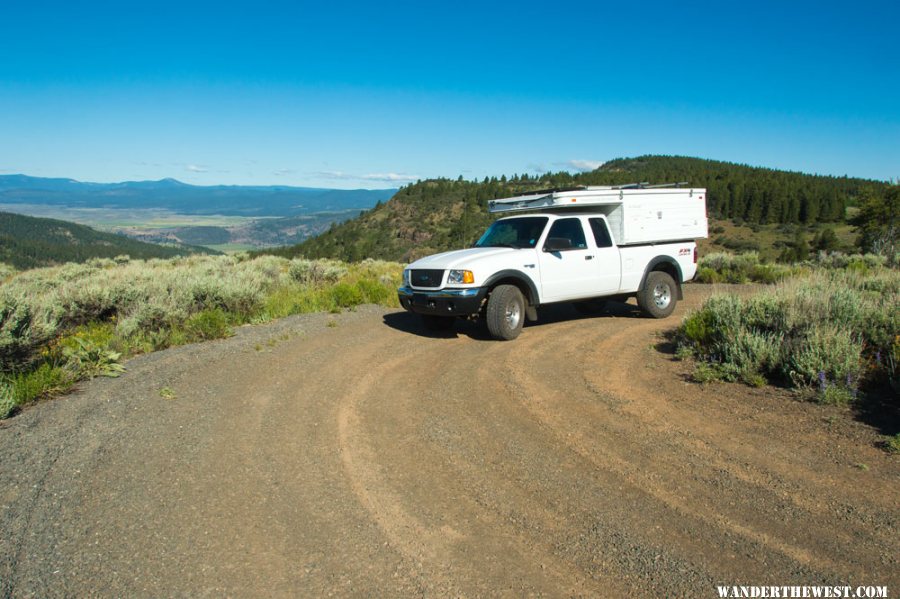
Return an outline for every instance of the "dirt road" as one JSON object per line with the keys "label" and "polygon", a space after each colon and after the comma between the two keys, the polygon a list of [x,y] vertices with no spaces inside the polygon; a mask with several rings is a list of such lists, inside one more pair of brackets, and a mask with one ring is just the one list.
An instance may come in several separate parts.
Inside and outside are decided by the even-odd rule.
{"label": "dirt road", "polygon": [[[875,432],[835,411],[793,401],[784,393],[732,385],[700,386],[686,381],[687,367],[655,347],[684,314],[685,306],[664,322],[640,318],[631,307],[588,319],[562,308],[509,344],[488,341],[477,327],[463,324],[454,335],[428,336],[411,315],[369,307],[341,315],[312,315],[243,329],[233,338],[132,359],[123,378],[91,381],[74,395],[37,405],[0,426],[0,592],[4,596],[496,596],[715,596],[715,584],[881,584],[900,594],[900,460],[875,447]],[[693,286],[688,304],[697,305],[708,290]]]}

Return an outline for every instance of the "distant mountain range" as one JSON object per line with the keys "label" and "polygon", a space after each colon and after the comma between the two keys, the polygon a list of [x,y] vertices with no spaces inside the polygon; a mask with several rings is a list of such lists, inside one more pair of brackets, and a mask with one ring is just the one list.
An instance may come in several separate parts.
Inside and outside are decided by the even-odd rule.
{"label": "distant mountain range", "polygon": [[259,217],[270,216],[295,216],[327,211],[364,210],[390,198],[396,193],[397,189],[369,190],[364,189],[346,190],[283,186],[199,186],[187,184],[170,178],[157,181],[139,181],[115,183],[93,183],[61,178],[42,178],[16,174],[0,176],[0,204],[37,204],[84,208],[142,209],[159,208],[185,214]]}

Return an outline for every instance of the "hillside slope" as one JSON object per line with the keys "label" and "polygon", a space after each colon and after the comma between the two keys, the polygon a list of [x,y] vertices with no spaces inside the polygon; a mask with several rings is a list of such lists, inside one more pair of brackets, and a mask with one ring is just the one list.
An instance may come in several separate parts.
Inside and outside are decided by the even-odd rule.
{"label": "hillside slope", "polygon": [[19,269],[24,269],[66,262],[82,262],[92,258],[112,258],[124,254],[136,259],[167,258],[201,252],[199,248],[184,245],[164,246],[136,241],[120,235],[100,232],[86,226],[54,219],[38,218],[4,212],[0,212],[0,262],[10,264]]}
{"label": "hillside slope", "polygon": [[688,182],[691,186],[708,188],[710,216],[755,224],[778,223],[807,225],[843,222],[846,210],[866,187],[884,187],[886,183],[854,178],[811,175],[686,157],[644,156],[636,158],[612,160],[594,171],[582,174],[550,173],[535,179],[517,176],[485,179],[481,182],[441,179],[420,182],[400,189],[390,201],[303,243],[270,252],[286,256],[330,257],[353,261],[369,257],[393,260],[407,260],[431,253],[470,245],[492,219],[485,208],[488,200],[542,188],[577,185],[610,185],[637,182]]}

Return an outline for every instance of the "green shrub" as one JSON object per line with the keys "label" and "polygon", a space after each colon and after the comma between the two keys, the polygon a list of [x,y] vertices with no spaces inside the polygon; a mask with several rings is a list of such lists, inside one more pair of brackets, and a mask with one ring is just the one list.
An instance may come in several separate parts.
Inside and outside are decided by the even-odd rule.
{"label": "green shrub", "polygon": [[724,277],[721,276],[719,272],[714,269],[707,266],[699,267],[694,280],[699,283],[713,284],[724,282]]}
{"label": "green shrub", "polygon": [[335,283],[345,276],[348,272],[348,268],[341,263],[327,260],[309,260],[298,258],[291,261],[289,269],[289,276],[295,281],[302,283],[314,285],[326,283]]}
{"label": "green shrub", "polygon": [[169,329],[176,323],[182,322],[187,319],[187,313],[184,306],[170,307],[157,300],[136,306],[131,312],[119,320],[117,326],[117,334],[125,338],[132,337],[142,334],[152,333]]}
{"label": "green shrub", "polygon": [[363,303],[363,294],[358,286],[347,283],[339,283],[331,289],[331,296],[335,307],[346,308],[354,307]]}
{"label": "green shrub", "polygon": [[0,262],[0,283],[4,282],[11,277],[17,272],[14,267],[6,263]]}
{"label": "green shrub", "polygon": [[796,273],[794,268],[781,264],[761,264],[758,252],[748,252],[741,254],[734,254],[718,252],[700,258],[698,266],[697,282],[716,283],[723,282],[739,284],[751,281],[766,284],[773,284],[779,282]]}
{"label": "green shrub", "polygon": [[229,337],[233,334],[227,313],[219,308],[213,308],[204,310],[190,316],[185,324],[185,328],[192,339],[199,340],[209,340]]}
{"label": "green shrub", "polygon": [[758,381],[758,377],[772,372],[778,368],[782,361],[782,337],[776,334],[745,327],[741,327],[727,343],[722,343],[722,359],[725,363],[733,365],[737,370],[741,379]]}
{"label": "green shrub", "polygon": [[0,380],[0,419],[6,418],[12,414],[18,405],[15,399],[12,385],[6,381]]}
{"label": "green shrub", "polygon": [[385,284],[377,280],[364,278],[357,281],[356,285],[360,292],[362,300],[361,303],[381,304],[385,304],[396,295],[396,288]]}
{"label": "green shrub", "polygon": [[724,370],[720,364],[701,362],[696,365],[693,375],[693,381],[703,384],[725,380],[731,380],[728,374]]}
{"label": "green shrub", "polygon": [[36,361],[38,349],[52,337],[56,330],[56,325],[37,310],[24,298],[9,294],[0,294],[0,373],[7,373],[24,370]]}
{"label": "green shrub", "polygon": [[77,352],[85,347],[100,348],[108,348],[112,342],[115,332],[114,323],[108,322],[97,322],[78,327],[66,335],[60,337],[53,342],[42,352],[42,356],[54,364],[65,364],[65,352]]}
{"label": "green shrub", "polygon": [[768,264],[757,264],[751,268],[749,277],[752,281],[765,284],[773,284],[782,280],[788,276],[789,271],[776,265]]}
{"label": "green shrub", "polygon": [[780,293],[765,292],[757,294],[746,299],[741,308],[741,326],[748,329],[770,333],[783,336],[786,330],[790,330],[793,325],[790,302]]}
{"label": "green shrub", "polygon": [[191,342],[192,340],[188,335],[186,331],[180,328],[166,328],[148,331],[138,330],[127,337],[116,336],[111,344],[110,349],[129,355],[148,353]]}
{"label": "green shrub", "polygon": [[[900,272],[883,269],[865,277],[848,270],[818,270],[804,277],[780,284],[773,290],[744,299],[731,295],[719,295],[709,298],[699,310],[691,313],[683,320],[677,335],[678,344],[709,364],[718,378],[760,384],[760,377],[803,387],[819,387],[822,394],[833,386],[853,395],[861,383],[879,384],[884,380],[897,387],[896,363],[900,357],[900,312],[895,307],[900,304]],[[829,399],[842,396],[843,391],[828,390]],[[706,379],[713,375],[709,372],[701,372],[700,377]]]}
{"label": "green shrub", "polygon": [[115,260],[108,258],[95,257],[88,260],[86,262],[87,265],[93,268],[110,268],[114,267],[118,264]]}
{"label": "green shrub", "polygon": [[818,393],[816,397],[818,402],[825,405],[845,405],[853,402],[855,399],[854,391],[847,387],[835,385],[828,385]]}
{"label": "green shrub", "polygon": [[713,343],[716,332],[714,325],[714,312],[711,308],[690,313],[684,320],[679,330],[679,332],[682,338],[699,347],[708,347]]}
{"label": "green shrub", "polygon": [[76,336],[67,339],[62,346],[62,354],[65,361],[65,368],[71,372],[74,380],[99,376],[116,377],[126,369],[120,363],[121,353],[110,350],[106,345],[97,344],[90,340]]}
{"label": "green shrub", "polygon": [[893,436],[888,438],[885,445],[888,450],[893,453],[900,453],[900,433]]}
{"label": "green shrub", "polygon": [[783,364],[787,375],[811,385],[821,379],[823,373],[826,381],[849,386],[859,378],[861,362],[862,342],[849,331],[829,324],[820,324],[813,327],[801,338],[796,341],[792,351]]}
{"label": "green shrub", "polygon": [[33,370],[3,377],[0,381],[0,419],[8,416],[20,406],[42,397],[66,391],[70,388],[74,381],[70,372],[63,368],[44,362]]}

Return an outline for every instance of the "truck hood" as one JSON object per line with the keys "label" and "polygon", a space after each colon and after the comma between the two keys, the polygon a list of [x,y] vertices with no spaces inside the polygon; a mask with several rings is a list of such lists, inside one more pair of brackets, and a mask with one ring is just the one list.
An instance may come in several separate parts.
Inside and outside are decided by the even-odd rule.
{"label": "truck hood", "polygon": [[478,264],[495,256],[517,252],[523,252],[528,250],[500,247],[479,247],[452,251],[428,256],[411,263],[407,268],[414,269],[439,269],[444,270],[458,268],[463,268],[471,270],[477,268]]}

